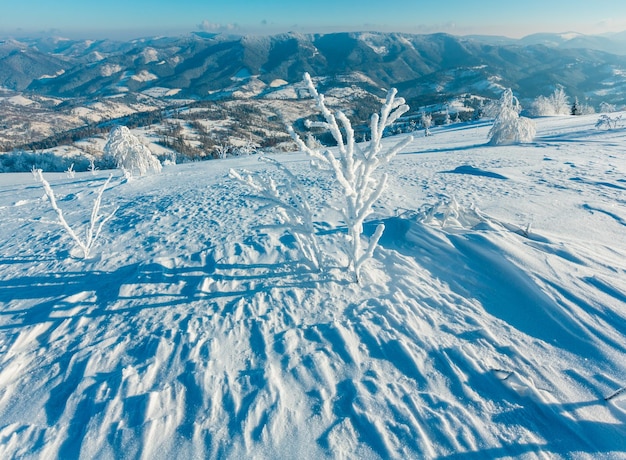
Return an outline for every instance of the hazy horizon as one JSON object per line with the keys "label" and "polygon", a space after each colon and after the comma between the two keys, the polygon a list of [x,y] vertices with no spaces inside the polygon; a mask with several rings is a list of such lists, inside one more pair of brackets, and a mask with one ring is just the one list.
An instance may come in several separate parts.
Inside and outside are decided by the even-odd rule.
{"label": "hazy horizon", "polygon": [[183,5],[160,1],[137,0],[131,3],[113,0],[105,4],[94,4],[73,0],[61,0],[53,4],[43,0],[24,0],[4,8],[0,21],[0,37],[60,36],[70,38],[103,39],[127,39],[163,35],[177,35],[200,31],[219,33],[270,35],[283,32],[322,33],[362,31],[424,34],[442,32],[460,36],[467,35],[488,35],[518,38],[537,33],[556,33],[575,32],[588,35],[614,33],[626,30],[626,5],[607,2],[592,4],[582,1],[559,1],[547,3],[536,0],[530,0],[522,4],[502,4],[496,1],[486,1],[477,6],[463,0],[449,0],[444,4],[436,5],[421,1],[389,0],[383,4],[370,0],[353,1],[319,0],[311,4],[281,0],[269,0],[262,3],[249,0],[232,0],[226,3],[192,0]]}

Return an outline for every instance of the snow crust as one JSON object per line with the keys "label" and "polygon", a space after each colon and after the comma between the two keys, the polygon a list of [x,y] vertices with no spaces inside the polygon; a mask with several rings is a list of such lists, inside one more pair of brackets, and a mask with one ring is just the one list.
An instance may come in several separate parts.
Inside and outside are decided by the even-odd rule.
{"label": "snow crust", "polygon": [[[227,176],[230,168],[273,174],[271,167],[250,157],[165,167],[161,174],[128,181],[117,171],[102,198],[103,213],[119,206],[88,261],[71,258],[72,242],[54,220],[42,189],[29,173],[0,176],[0,458],[448,458],[529,458],[620,459],[626,451],[626,391],[626,321],[626,131],[593,129],[597,117],[539,118],[535,142],[521,146],[488,146],[488,124],[456,125],[432,129],[433,136],[417,138],[384,169],[390,180],[365,231],[383,222],[386,226],[373,259],[364,266],[362,287],[351,282],[340,259],[327,275],[312,272],[300,261],[293,240],[262,227],[274,218],[247,197],[248,189]],[[81,223],[109,172],[46,175],[70,225]],[[274,156],[307,181],[312,194],[336,201],[338,192],[324,172],[313,172],[301,153]],[[316,215],[318,229],[325,234],[323,251],[332,258],[344,230],[338,215]]]}

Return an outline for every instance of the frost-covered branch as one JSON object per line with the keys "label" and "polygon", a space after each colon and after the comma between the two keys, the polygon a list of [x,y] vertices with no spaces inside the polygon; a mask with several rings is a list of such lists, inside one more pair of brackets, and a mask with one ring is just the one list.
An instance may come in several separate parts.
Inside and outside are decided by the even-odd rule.
{"label": "frost-covered branch", "polygon": [[326,129],[333,137],[337,145],[338,156],[329,148],[320,150],[310,146],[294,131],[293,127],[288,127],[288,131],[301,150],[311,158],[313,166],[321,170],[330,170],[342,190],[345,201],[341,211],[348,229],[348,239],[349,243],[348,258],[356,279],[360,280],[360,271],[364,262],[371,257],[384,228],[380,226],[368,243],[365,252],[362,248],[361,241],[364,220],[372,213],[372,207],[383,191],[386,183],[386,175],[378,180],[372,175],[378,167],[387,163],[413,139],[406,137],[389,148],[383,148],[382,141],[384,129],[392,124],[409,109],[404,100],[396,97],[397,93],[395,89],[390,90],[379,114],[373,114],[370,121],[371,139],[364,148],[355,142],[353,128],[347,116],[341,110],[333,114],[326,105],[324,96],[318,93],[308,73],[303,76],[308,89],[314,99],[324,121],[308,122],[304,125],[308,128],[316,127]]}
{"label": "frost-covered branch", "polygon": [[301,252],[311,269],[316,271],[321,269],[322,258],[314,227],[313,212],[308,200],[306,192],[297,176],[290,171],[287,167],[272,158],[260,157],[259,160],[269,163],[277,168],[286,177],[280,188],[272,177],[265,178],[246,170],[241,174],[234,170],[230,169],[230,176],[251,188],[255,194],[250,197],[264,204],[264,208],[275,208],[278,212],[277,216],[279,224],[270,228],[286,231],[293,236]]}
{"label": "frost-covered branch", "polygon": [[83,252],[83,258],[87,259],[92,249],[100,234],[105,223],[109,221],[117,210],[117,208],[108,215],[104,217],[99,215],[101,203],[103,193],[107,187],[112,177],[110,175],[99,190],[95,199],[90,218],[89,224],[86,230],[85,238],[81,239],[66,221],[62,211],[58,205],[53,191],[48,181],[44,178],[41,170],[37,170],[38,179],[42,184],[45,193],[53,209],[57,215],[58,222],[66,231]]}

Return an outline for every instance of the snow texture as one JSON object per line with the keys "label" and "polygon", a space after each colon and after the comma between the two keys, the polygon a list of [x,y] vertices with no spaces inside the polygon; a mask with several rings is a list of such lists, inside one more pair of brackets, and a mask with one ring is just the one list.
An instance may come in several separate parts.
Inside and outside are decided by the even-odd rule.
{"label": "snow texture", "polygon": [[[231,169],[267,176],[276,173],[275,167],[250,156],[164,167],[163,173],[127,181],[115,170],[104,197],[119,205],[88,260],[67,257],[71,237],[61,228],[40,220],[51,208],[30,173],[2,174],[0,185],[0,459],[97,458],[191,459],[290,458],[481,459],[485,458],[624,459],[626,450],[626,131],[595,129],[596,116],[540,118],[534,143],[505,146],[486,145],[489,123],[461,124],[433,128],[433,137],[414,139],[386,165],[387,187],[363,227],[369,237],[381,222],[386,226],[360,285],[350,282],[343,267],[331,267],[326,274],[310,271],[292,238],[253,230],[271,214],[247,198],[251,190],[228,176]],[[46,173],[69,226],[79,225],[109,172],[78,172],[72,180],[63,173]],[[316,198],[338,199],[343,191],[325,172],[311,170],[305,154],[273,155],[305,182]],[[343,239],[342,216],[313,209],[323,254],[334,254]],[[381,140],[386,149],[403,140],[404,136]]]}

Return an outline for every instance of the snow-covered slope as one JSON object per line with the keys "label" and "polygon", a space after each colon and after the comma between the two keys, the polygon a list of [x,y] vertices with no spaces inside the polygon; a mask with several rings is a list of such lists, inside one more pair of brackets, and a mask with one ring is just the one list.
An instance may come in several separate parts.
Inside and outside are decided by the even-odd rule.
{"label": "snow-covered slope", "polygon": [[[74,259],[71,241],[57,225],[41,188],[28,173],[0,176],[0,458],[472,458],[626,458],[626,390],[626,328],[626,131],[595,131],[595,116],[538,119],[538,137],[532,145],[500,147],[486,146],[488,125],[452,125],[415,140],[385,168],[391,178],[365,233],[382,220],[387,225],[379,248],[364,270],[362,287],[351,282],[337,253],[344,236],[337,216],[327,212],[316,217],[329,268],[323,274],[309,272],[301,263],[292,240],[261,227],[273,223],[271,213],[261,213],[243,185],[227,177],[229,168],[245,168],[279,176],[272,167],[251,157],[166,167],[161,174],[125,182],[118,172],[102,199],[103,211],[121,207],[104,230],[93,260]],[[91,202],[107,174],[47,175],[68,221],[74,226],[88,218]],[[276,156],[307,181],[313,200],[333,202],[336,190],[328,177],[310,170],[307,161],[296,153]]]}

